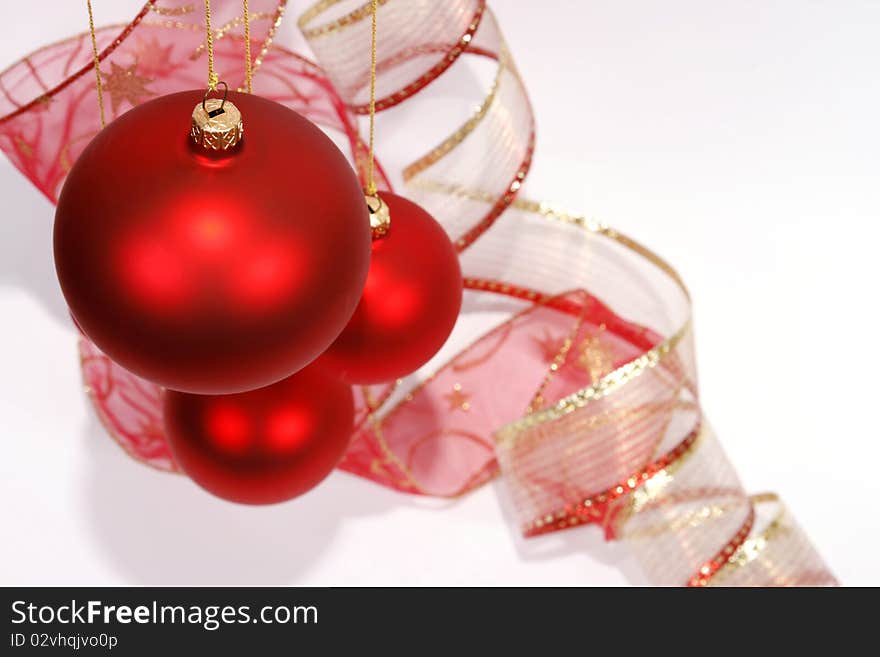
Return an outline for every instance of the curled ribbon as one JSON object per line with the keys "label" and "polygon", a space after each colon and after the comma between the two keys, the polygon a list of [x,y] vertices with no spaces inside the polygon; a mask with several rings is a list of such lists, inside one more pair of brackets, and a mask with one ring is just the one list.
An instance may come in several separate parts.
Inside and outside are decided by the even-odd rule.
{"label": "curled ribbon", "polygon": [[[807,538],[774,495],[747,496],[700,409],[688,291],[673,268],[642,245],[603,224],[519,197],[535,147],[534,119],[526,91],[495,18],[484,0],[452,0],[440,3],[386,0],[380,2],[377,109],[397,118],[429,97],[432,84],[472,70],[458,63],[466,58],[487,75],[479,98],[427,100],[445,103],[443,117],[452,124],[399,174],[407,194],[442,222],[461,253],[466,289],[465,311],[450,344],[466,345],[425,376],[358,389],[356,432],[340,468],[402,492],[449,497],[461,495],[501,473],[525,536],[537,536],[587,524],[601,525],[609,539],[623,540],[638,557],[650,581],[660,585],[836,585],[836,581]],[[274,42],[287,1],[250,0],[255,93],[283,103],[344,137],[363,179],[367,152],[358,131],[357,117],[367,112],[370,3],[324,0],[305,10],[297,23],[318,61],[313,63]],[[53,202],[71,164],[100,126],[86,34],[38,50],[0,75],[0,146],[22,173]],[[102,78],[111,118],[156,95],[202,86],[205,50],[198,4],[184,0],[148,2],[130,24],[98,30]],[[79,348],[86,389],[107,431],[132,457],[160,470],[177,470],[165,443],[158,388],[118,367],[84,337]],[[216,68],[232,86],[244,85],[240,2],[214,0]],[[392,178],[379,166],[379,186],[390,190]]]}

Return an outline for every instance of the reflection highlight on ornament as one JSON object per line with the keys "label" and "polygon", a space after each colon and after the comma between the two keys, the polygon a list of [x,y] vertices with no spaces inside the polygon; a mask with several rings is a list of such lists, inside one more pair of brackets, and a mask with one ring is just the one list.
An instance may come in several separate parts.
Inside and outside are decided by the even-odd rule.
{"label": "reflection highlight on ornament", "polygon": [[421,312],[424,304],[418,289],[403,279],[392,277],[381,267],[377,266],[370,268],[364,290],[364,295],[372,298],[372,304],[364,309],[369,314],[371,322],[386,329],[406,328]]}
{"label": "reflection highlight on ornament", "polygon": [[224,202],[197,208],[183,208],[173,216],[155,233],[131,237],[122,252],[119,267],[125,281],[131,285],[139,301],[154,309],[182,307],[194,299],[193,280],[204,286],[227,291],[234,303],[257,312],[269,310],[285,303],[288,298],[304,285],[310,262],[310,254],[287,235],[283,246],[277,242],[281,236],[268,230],[256,232],[243,213],[236,212]]}
{"label": "reflection highlight on ornament", "polygon": [[308,267],[308,254],[290,243],[283,248],[267,241],[255,245],[252,249],[244,250],[239,264],[230,273],[230,287],[237,301],[256,310],[268,308],[283,303],[293,291],[302,286],[304,275]]}
{"label": "reflection highlight on ornament", "polygon": [[191,138],[187,135],[186,140],[186,148],[194,161],[199,165],[206,168],[215,169],[224,169],[233,166],[237,160],[235,156],[243,147],[243,140],[228,150],[210,150],[193,143]]}
{"label": "reflection highlight on ornament", "polygon": [[139,303],[156,311],[177,309],[188,303],[191,299],[190,277],[187,272],[185,263],[170,249],[167,242],[156,236],[147,235],[132,238],[119,252],[120,257],[117,269],[121,279],[126,285],[125,289],[131,293]]}
{"label": "reflection highlight on ornament", "polygon": [[211,258],[219,256],[228,257],[231,248],[250,238],[253,231],[252,223],[248,221],[247,210],[233,200],[225,197],[204,196],[200,194],[170,210],[166,220],[157,228],[165,234],[165,238],[179,250],[182,257],[189,258],[196,256]]}
{"label": "reflection highlight on ornament", "polygon": [[252,431],[251,423],[247,413],[243,409],[233,404],[220,402],[207,410],[205,417],[206,435],[212,436],[216,445],[223,451],[238,454],[247,450],[250,444]]}
{"label": "reflection highlight on ornament", "polygon": [[313,415],[306,409],[295,406],[279,409],[267,418],[265,430],[266,447],[270,450],[281,453],[292,453],[304,446],[312,432],[316,429]]}
{"label": "reflection highlight on ornament", "polygon": [[195,218],[183,226],[187,231],[189,239],[192,245],[206,252],[216,252],[230,246],[237,232],[231,218],[213,214],[206,214]]}

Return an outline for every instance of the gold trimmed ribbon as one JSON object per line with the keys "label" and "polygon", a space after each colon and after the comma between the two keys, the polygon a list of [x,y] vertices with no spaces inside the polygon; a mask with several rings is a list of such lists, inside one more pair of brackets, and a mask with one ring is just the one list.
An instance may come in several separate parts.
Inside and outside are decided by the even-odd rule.
{"label": "gold trimmed ribbon", "polygon": [[[492,13],[482,2],[420,3],[388,0],[382,4],[378,83],[385,109],[410,100],[440,74],[454,75],[458,60],[468,55],[484,56],[497,64],[491,83],[473,113],[437,145],[402,170],[408,193],[437,217],[457,240],[465,275],[474,281],[503,281],[506,286],[540,291],[543,297],[579,289],[614,302],[616,313],[665,337],[617,367],[600,353],[610,349],[611,339],[579,337],[588,311],[584,310],[567,327],[525,415],[503,425],[493,433],[498,464],[527,537],[593,522],[604,526],[609,536],[626,541],[640,558],[651,581],[667,585],[836,583],[805,537],[784,514],[761,530],[755,507],[767,498],[748,498],[700,411],[688,292],[674,269],[646,248],[606,226],[516,197],[529,168],[534,142],[533,120],[526,92]],[[324,0],[303,13],[298,23],[321,65],[353,111],[364,112],[367,5]],[[571,391],[571,383],[547,390],[577,353],[598,363],[589,385]],[[374,421],[377,432],[401,405]],[[406,476],[414,488],[424,490],[410,471]],[[339,19],[325,18],[332,7],[343,14]]]}

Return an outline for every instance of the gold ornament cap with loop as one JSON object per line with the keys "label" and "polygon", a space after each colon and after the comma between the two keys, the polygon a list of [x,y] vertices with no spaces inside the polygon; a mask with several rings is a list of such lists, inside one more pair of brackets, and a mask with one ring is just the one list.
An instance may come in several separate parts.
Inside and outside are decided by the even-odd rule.
{"label": "gold ornament cap with loop", "polygon": [[383,237],[389,232],[391,220],[389,208],[377,193],[372,193],[366,192],[365,199],[368,209],[371,231],[373,240]]}
{"label": "gold ornament cap with loop", "polygon": [[231,101],[227,100],[228,92],[228,85],[221,81],[224,88],[223,98],[208,98],[211,88],[206,92],[202,102],[196,105],[193,111],[192,116],[190,135],[194,143],[207,150],[218,151],[227,151],[235,147],[241,140],[243,136],[243,123],[240,111]]}

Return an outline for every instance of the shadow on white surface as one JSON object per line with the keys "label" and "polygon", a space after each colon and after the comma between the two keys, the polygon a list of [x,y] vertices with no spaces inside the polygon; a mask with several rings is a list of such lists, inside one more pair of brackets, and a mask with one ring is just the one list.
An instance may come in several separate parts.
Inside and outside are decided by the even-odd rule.
{"label": "shadow on white surface", "polygon": [[298,500],[268,507],[251,507],[223,502],[203,491],[183,476],[158,472],[136,462],[122,463],[117,448],[90,412],[84,435],[90,459],[85,486],[85,511],[94,540],[126,581],[135,584],[212,585],[261,585],[291,583],[326,552],[342,523],[356,515],[380,514],[408,500],[362,479],[342,473],[333,473],[331,479]]}
{"label": "shadow on white surface", "polygon": [[0,154],[0,198],[3,204],[0,226],[0,285],[19,287],[35,298],[50,314],[53,319],[72,328],[72,324],[58,284],[54,266],[52,242],[54,207]]}

